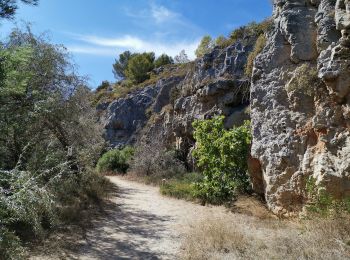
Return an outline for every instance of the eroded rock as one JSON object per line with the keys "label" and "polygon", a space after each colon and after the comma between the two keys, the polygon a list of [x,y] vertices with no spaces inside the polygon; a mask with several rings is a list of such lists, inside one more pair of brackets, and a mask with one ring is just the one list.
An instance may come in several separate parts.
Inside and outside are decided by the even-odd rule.
{"label": "eroded rock", "polygon": [[[274,0],[274,29],[268,36],[267,45],[262,53],[256,58],[251,93],[251,111],[253,131],[252,155],[255,165],[251,171],[253,182],[263,185],[264,194],[269,207],[276,214],[287,215],[291,212],[301,210],[306,200],[306,182],[311,175],[334,196],[339,197],[350,195],[350,191],[349,108],[350,77],[349,70],[350,53],[347,46],[349,22],[349,1],[345,0],[312,1],[304,0]],[[315,80],[315,84],[299,82],[296,88],[287,88],[293,78],[301,78],[299,69],[302,65],[307,66],[312,70],[317,70],[319,81]],[[261,172],[263,181],[260,180]]]}

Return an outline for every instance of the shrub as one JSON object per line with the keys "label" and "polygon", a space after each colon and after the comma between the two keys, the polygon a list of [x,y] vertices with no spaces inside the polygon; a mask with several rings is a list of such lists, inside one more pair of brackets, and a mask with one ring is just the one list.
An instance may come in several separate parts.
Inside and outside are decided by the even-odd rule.
{"label": "shrub", "polygon": [[231,33],[230,38],[234,41],[243,40],[249,38],[256,38],[262,34],[266,33],[267,32],[271,29],[272,25],[272,19],[267,19],[259,23],[253,22],[252,22],[244,26],[242,26],[236,29]]}
{"label": "shrub", "polygon": [[287,92],[298,91],[296,92],[301,92],[311,97],[315,96],[316,86],[321,83],[321,81],[318,77],[318,72],[315,68],[311,68],[306,64],[304,64],[300,66],[294,71],[294,75],[292,78],[286,86],[286,88]]}
{"label": "shrub", "polygon": [[149,79],[149,73],[154,67],[155,54],[151,52],[151,53],[134,54],[128,61],[127,68],[126,66],[125,74],[126,78],[134,83],[140,83],[148,79]]}
{"label": "shrub", "polygon": [[4,227],[0,227],[0,259],[10,259],[8,260],[17,259],[21,259],[22,256],[23,258],[24,249],[23,249],[19,238],[15,234],[14,232],[10,232],[9,230]]}
{"label": "shrub", "polygon": [[217,37],[215,41],[215,46],[217,46],[221,48],[225,48],[229,46],[234,43],[232,40],[233,39],[227,38],[225,37],[221,35],[222,36]]}
{"label": "shrub", "polygon": [[266,36],[263,34],[261,34],[258,38],[255,44],[253,51],[249,54],[245,68],[245,75],[249,77],[250,77],[253,71],[254,61],[255,59],[261,52],[265,46],[266,44]]}
{"label": "shrub", "polygon": [[167,55],[167,54],[163,54],[157,58],[154,62],[155,68],[156,68],[166,65],[171,64],[175,63],[174,62],[173,58]]}
{"label": "shrub", "polygon": [[198,47],[195,52],[196,56],[199,58],[210,52],[213,48],[214,47],[214,43],[212,39],[209,35],[207,35],[203,37]]}
{"label": "shrub", "polygon": [[168,196],[177,198],[178,199],[193,200],[195,199],[195,195],[194,184],[196,182],[202,181],[203,177],[203,175],[198,173],[186,173],[186,174],[178,178],[169,180],[162,184],[160,188],[161,195],[162,194]]}
{"label": "shrub", "polygon": [[121,150],[115,149],[109,151],[102,155],[97,164],[97,171],[100,173],[116,172],[121,173],[126,173],[129,167],[129,162],[131,159],[134,153],[134,149],[131,147],[125,147],[125,148]]}
{"label": "shrub", "polygon": [[62,46],[52,45],[43,37],[35,37],[29,28],[24,32],[17,28],[11,33],[7,42],[2,44],[0,50],[1,61],[0,68],[0,104],[0,255],[0,259],[24,259],[20,255],[22,246],[31,238],[39,239],[53,228],[60,224],[62,210],[69,207],[87,205],[86,198],[97,195],[93,188],[96,179],[103,178],[94,173],[95,178],[87,178],[90,174],[89,170],[96,161],[103,146],[103,140],[100,134],[101,128],[96,121],[96,110],[91,104],[92,96],[90,90],[85,85],[85,80],[74,73],[74,65],[70,63],[69,56]]}
{"label": "shrub", "polygon": [[161,194],[179,199],[181,199],[190,200],[194,198],[194,184],[176,180],[172,180],[160,186],[160,190]]}
{"label": "shrub", "polygon": [[247,159],[249,152],[251,139],[250,128],[250,124],[246,121],[242,126],[229,130],[225,130],[224,125],[224,117],[220,116],[209,120],[197,121],[193,122],[194,132],[194,137],[196,141],[196,146],[193,152],[193,156],[197,161],[197,165],[202,171],[204,175],[204,180],[195,184],[196,194],[203,202],[207,202],[215,204],[220,204],[226,201],[232,200],[238,192],[248,191],[250,187],[249,178],[247,174]]}
{"label": "shrub", "polygon": [[178,159],[176,151],[168,149],[160,145],[158,141],[154,141],[150,143],[143,143],[139,144],[136,150],[134,158],[132,162],[131,169],[130,171],[137,176],[141,177],[145,177],[149,180],[154,183],[158,183],[164,178],[170,179],[178,176],[182,176],[186,171],[186,169],[183,162]]}
{"label": "shrub", "polygon": [[350,197],[342,199],[336,199],[328,193],[324,187],[316,184],[316,179],[311,176],[308,180],[306,186],[308,201],[306,207],[307,212],[312,214],[316,214],[323,217],[334,216],[338,216],[344,213],[350,213]]}

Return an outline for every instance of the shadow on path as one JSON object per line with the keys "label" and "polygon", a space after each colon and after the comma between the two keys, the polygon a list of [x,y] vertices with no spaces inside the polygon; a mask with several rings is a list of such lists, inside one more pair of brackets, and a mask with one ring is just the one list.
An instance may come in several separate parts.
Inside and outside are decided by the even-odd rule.
{"label": "shadow on path", "polygon": [[92,222],[92,229],[88,231],[86,239],[87,243],[80,251],[83,259],[160,259],[166,258],[165,253],[153,252],[149,247],[150,243],[156,243],[162,238],[160,234],[165,230],[165,224],[171,217],[158,216],[145,211],[136,209],[124,204],[117,204],[129,199],[135,193],[142,193],[142,191],[131,188],[119,187],[113,192],[112,197],[116,202],[111,200],[107,202],[102,213]]}

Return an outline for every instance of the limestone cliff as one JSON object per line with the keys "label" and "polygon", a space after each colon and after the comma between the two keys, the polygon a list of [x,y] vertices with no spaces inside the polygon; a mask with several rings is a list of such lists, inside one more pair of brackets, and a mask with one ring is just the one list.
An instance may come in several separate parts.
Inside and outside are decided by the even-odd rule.
{"label": "limestone cliff", "polygon": [[244,74],[248,54],[252,51],[256,38],[237,42],[226,48],[216,48],[211,52],[182,68],[182,73],[177,72],[182,66],[177,66],[175,71],[168,73],[154,84],[136,91],[105,106],[106,111],[105,124],[105,137],[113,146],[124,145],[141,139],[155,140],[163,145],[174,147],[183,152],[186,158],[194,144],[192,136],[192,122],[196,119],[209,118],[217,114],[225,115],[227,128],[241,123],[248,118],[247,108],[250,100],[253,139],[251,156],[249,160],[251,178],[255,191],[264,196],[270,209],[276,214],[285,215],[300,211],[307,201],[306,184],[310,176],[334,196],[339,197],[350,196],[350,4],[350,0],[274,0],[273,26],[266,35],[266,45],[255,60],[253,72],[250,81]]}
{"label": "limestone cliff", "polygon": [[115,100],[106,107],[104,119],[106,140],[114,147],[132,143],[139,139],[155,139],[163,145],[179,149],[186,155],[194,144],[192,136],[192,122],[196,119],[202,119],[217,115],[223,115],[227,117],[226,124],[228,128],[250,117],[247,108],[249,104],[249,80],[244,75],[244,69],[248,54],[252,50],[255,39],[246,39],[245,44],[238,42],[225,48],[216,48],[202,58],[188,64],[177,65],[177,70],[181,70],[185,73],[174,71],[162,74],[162,68],[155,73],[160,73],[160,79],[154,84],[133,92],[125,97]]}
{"label": "limestone cliff", "polygon": [[250,161],[252,178],[256,190],[265,196],[269,208],[275,213],[281,215],[300,210],[304,204],[306,198],[305,187],[308,177],[312,176],[334,196],[339,197],[350,195],[350,34],[350,0],[274,0],[274,27],[268,36],[267,44],[262,53],[256,59],[252,77],[251,96],[251,112],[253,131],[252,157]]}

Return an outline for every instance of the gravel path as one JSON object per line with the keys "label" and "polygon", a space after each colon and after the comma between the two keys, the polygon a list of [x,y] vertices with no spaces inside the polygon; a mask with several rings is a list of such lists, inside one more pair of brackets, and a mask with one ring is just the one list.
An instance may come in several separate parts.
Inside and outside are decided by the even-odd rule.
{"label": "gravel path", "polygon": [[224,208],[220,207],[205,207],[188,202],[165,197],[159,193],[159,188],[125,180],[119,177],[110,177],[111,182],[118,186],[118,196],[110,198],[115,206],[108,210],[104,219],[98,219],[94,221],[93,226],[87,233],[86,242],[79,251],[77,259],[177,259],[177,255],[180,249],[184,230],[189,225],[195,220],[209,215],[224,215],[228,214]]}

